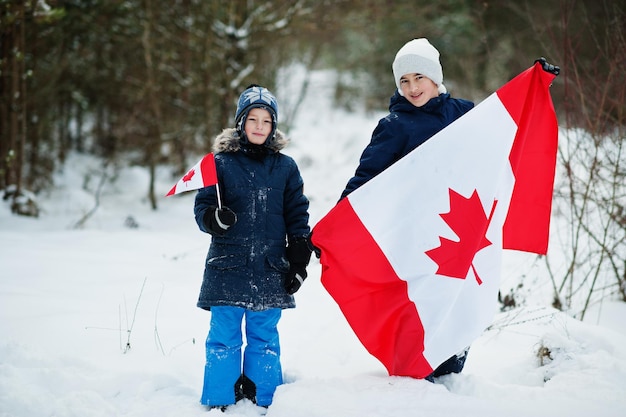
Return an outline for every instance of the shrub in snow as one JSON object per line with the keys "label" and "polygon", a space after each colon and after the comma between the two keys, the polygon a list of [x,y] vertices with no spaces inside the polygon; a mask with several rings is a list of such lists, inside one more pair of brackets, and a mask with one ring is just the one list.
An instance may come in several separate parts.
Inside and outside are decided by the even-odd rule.
{"label": "shrub in snow", "polygon": [[10,201],[11,211],[16,214],[33,217],[39,217],[39,208],[35,194],[27,190],[18,190],[16,186],[13,185],[8,187],[4,192],[3,201]]}

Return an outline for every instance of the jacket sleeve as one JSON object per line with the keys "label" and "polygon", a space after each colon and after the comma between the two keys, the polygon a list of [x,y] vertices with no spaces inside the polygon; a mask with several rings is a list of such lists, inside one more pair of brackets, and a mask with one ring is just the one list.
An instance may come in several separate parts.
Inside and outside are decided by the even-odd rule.
{"label": "jacket sleeve", "polygon": [[341,195],[342,199],[393,164],[398,160],[406,140],[401,132],[397,132],[393,127],[392,119],[396,116],[392,113],[385,118],[381,119],[372,134],[371,141],[364,150],[360,158],[359,164],[354,175],[348,182],[344,190]]}
{"label": "jacket sleeve", "polygon": [[288,239],[301,238],[308,236],[310,232],[309,221],[309,201],[304,192],[304,183],[296,163],[292,161],[285,189],[284,202],[284,216]]}
{"label": "jacket sleeve", "polygon": [[200,230],[206,233],[210,233],[204,222],[204,217],[206,212],[210,206],[217,206],[216,186],[211,186],[200,189],[197,193],[195,198],[194,209],[194,213],[196,222],[199,226]]}

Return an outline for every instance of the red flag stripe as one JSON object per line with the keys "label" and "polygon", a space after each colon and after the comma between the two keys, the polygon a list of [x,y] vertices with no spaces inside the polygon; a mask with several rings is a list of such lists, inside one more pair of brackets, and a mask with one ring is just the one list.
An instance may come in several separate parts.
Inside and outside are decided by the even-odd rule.
{"label": "red flag stripe", "polygon": [[[407,283],[399,278],[384,255],[351,206],[347,197],[332,209],[333,215],[328,215],[317,224],[312,239],[322,250],[321,262],[323,266],[322,283],[340,307],[347,320],[365,348],[375,357],[383,363],[391,375],[407,376],[422,378],[432,373],[432,368],[423,356],[424,346],[424,330],[414,303],[408,298]],[[325,242],[332,242],[331,247],[326,247]],[[332,232],[340,229],[340,233]]]}
{"label": "red flag stripe", "polygon": [[201,164],[201,169],[204,187],[214,185],[218,182],[215,161],[213,153],[209,153],[202,159]]}
{"label": "red flag stripe", "polygon": [[548,247],[549,229],[558,142],[558,124],[548,87],[556,76],[543,70],[539,62],[496,91],[498,96],[518,126],[518,129],[509,159],[515,179],[515,183],[508,213],[503,229],[503,248],[546,254]]}
{"label": "red flag stripe", "polygon": [[174,195],[177,187],[177,185],[174,185],[170,190],[165,196],[167,197],[168,196]]}

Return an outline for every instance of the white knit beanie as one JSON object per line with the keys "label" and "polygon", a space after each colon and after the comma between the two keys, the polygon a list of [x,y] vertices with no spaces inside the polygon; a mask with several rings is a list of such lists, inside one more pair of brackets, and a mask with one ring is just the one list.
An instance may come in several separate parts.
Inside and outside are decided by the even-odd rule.
{"label": "white knit beanie", "polygon": [[406,43],[397,53],[392,66],[394,77],[399,94],[403,95],[400,85],[400,80],[403,75],[408,74],[417,73],[425,76],[432,80],[438,87],[439,93],[446,93],[447,89],[443,84],[443,71],[439,59],[440,54],[436,48],[425,38],[414,39]]}

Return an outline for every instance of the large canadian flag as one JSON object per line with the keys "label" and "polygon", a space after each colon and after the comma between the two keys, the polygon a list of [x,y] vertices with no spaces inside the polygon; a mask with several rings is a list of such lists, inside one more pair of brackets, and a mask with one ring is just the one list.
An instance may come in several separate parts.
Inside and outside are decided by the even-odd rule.
{"label": "large canadian flag", "polygon": [[191,168],[170,190],[166,195],[166,197],[188,191],[196,190],[202,188],[217,184],[217,175],[215,161],[213,152],[206,155]]}
{"label": "large canadian flag", "polygon": [[322,283],[337,303],[357,336],[369,352],[381,361],[391,375],[424,378],[448,358],[470,345],[491,323],[496,312],[503,249],[512,249],[546,254],[557,149],[558,126],[549,90],[554,74],[543,70],[541,62],[537,62],[456,121],[341,201],[314,227],[313,242],[321,251]]}

